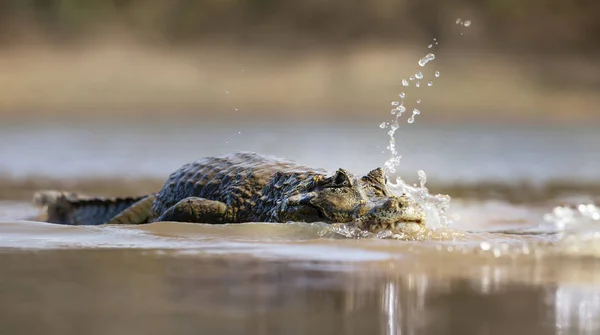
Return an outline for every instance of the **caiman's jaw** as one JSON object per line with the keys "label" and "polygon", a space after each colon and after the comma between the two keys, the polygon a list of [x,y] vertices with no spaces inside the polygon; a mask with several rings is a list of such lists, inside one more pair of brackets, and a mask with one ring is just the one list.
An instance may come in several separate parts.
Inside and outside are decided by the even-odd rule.
{"label": "caiman's jaw", "polygon": [[366,214],[358,216],[353,223],[359,228],[363,230],[375,233],[388,229],[394,232],[399,232],[404,224],[411,223],[425,225],[426,221],[426,214],[421,205],[405,196],[400,197],[390,197],[381,204],[372,207]]}

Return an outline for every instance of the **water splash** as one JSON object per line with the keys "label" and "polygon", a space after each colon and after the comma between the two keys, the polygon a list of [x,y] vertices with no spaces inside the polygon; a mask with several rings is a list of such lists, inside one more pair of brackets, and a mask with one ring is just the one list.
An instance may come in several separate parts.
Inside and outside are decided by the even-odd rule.
{"label": "water splash", "polygon": [[418,174],[420,186],[421,188],[425,188],[425,186],[427,181],[427,177],[425,171],[421,170],[420,170],[417,172]]}
{"label": "water splash", "polygon": [[398,195],[406,194],[407,195],[416,201],[425,209],[427,216],[427,227],[434,230],[440,228],[446,228],[453,222],[446,214],[447,210],[450,208],[451,196],[439,194],[435,195],[430,194],[428,188],[426,187],[427,179],[426,173],[422,170],[418,170],[419,182],[419,186],[411,186],[399,177],[396,179],[395,183],[387,183],[390,190]]}
{"label": "water splash", "polygon": [[386,230],[377,233],[373,233],[368,231],[362,230],[350,224],[331,224],[323,227],[319,234],[320,237],[333,238],[340,236],[350,238],[364,238],[387,239],[392,239],[406,241],[450,241],[462,238],[465,234],[459,231],[447,228],[430,229],[429,227],[414,223],[408,223],[399,226],[394,231]]}
{"label": "water splash", "polygon": [[561,255],[569,255],[579,257],[600,257],[600,206],[593,204],[581,204],[573,206],[559,206],[554,208],[552,212],[544,216],[545,223],[541,224],[537,229],[543,231],[556,231],[557,242],[549,251]]}
{"label": "water splash", "polygon": [[[427,215],[427,229],[435,229],[448,226],[449,220],[444,214],[450,203],[450,197],[446,195],[431,195],[425,186],[427,178],[424,171],[418,171],[420,186],[410,186],[398,177],[395,184],[391,183],[387,186],[399,194],[406,194],[419,202],[426,209]],[[405,102],[407,96],[405,92],[399,93],[400,101],[394,101],[390,104],[395,108],[391,110],[391,114],[395,116],[393,120],[389,123],[390,127],[387,133],[389,137],[389,143],[387,147],[390,153],[390,157],[384,164],[384,169],[389,173],[395,173],[402,157],[398,153],[395,136],[396,132],[399,128],[399,118],[406,111]],[[417,71],[415,74],[410,76],[408,80],[403,78],[401,82],[403,87],[408,87],[411,81],[416,80],[415,87],[419,88],[425,76],[422,71]],[[405,230],[401,233],[388,231],[380,234],[376,237],[389,237],[405,239],[409,236],[414,236],[415,231],[411,231],[407,236]],[[420,67],[425,67],[427,64],[435,59],[435,53],[429,53],[417,61]],[[410,125],[415,122],[415,117],[421,113],[420,109],[414,108],[412,114],[407,121]],[[346,236],[351,235],[355,237],[356,232],[344,230],[341,234]],[[427,47],[432,48],[434,44],[438,46],[438,42],[435,37],[432,44]],[[426,86],[432,86],[434,81],[429,81]],[[435,77],[439,77],[439,71],[435,71]],[[420,104],[421,100],[417,98],[416,103]],[[405,229],[412,230],[407,225]],[[423,236],[422,232],[416,235]]]}
{"label": "water splash", "polygon": [[597,232],[600,227],[600,207],[593,204],[580,204],[576,206],[559,206],[554,208],[552,212],[547,214],[544,216],[545,226],[552,228],[557,231],[568,232],[568,233],[592,231],[593,233]]}

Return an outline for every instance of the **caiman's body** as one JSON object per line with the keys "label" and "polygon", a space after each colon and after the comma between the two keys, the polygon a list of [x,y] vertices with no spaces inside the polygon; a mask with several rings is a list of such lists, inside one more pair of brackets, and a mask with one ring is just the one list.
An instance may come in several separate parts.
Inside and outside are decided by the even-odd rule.
{"label": "caiman's body", "polygon": [[373,231],[394,227],[398,222],[411,222],[424,223],[425,216],[420,206],[405,196],[395,196],[386,188],[386,177],[379,167],[360,179],[342,169],[329,176],[326,171],[302,166],[292,162],[259,155],[254,153],[237,153],[219,157],[210,157],[185,165],[171,175],[161,190],[156,194],[134,198],[87,198],[63,192],[41,192],[36,195],[36,203],[46,207],[47,222],[76,225],[105,224],[139,224],[157,221],[171,221],[209,223],[272,222],[300,221],[307,222],[354,222],[362,228]]}

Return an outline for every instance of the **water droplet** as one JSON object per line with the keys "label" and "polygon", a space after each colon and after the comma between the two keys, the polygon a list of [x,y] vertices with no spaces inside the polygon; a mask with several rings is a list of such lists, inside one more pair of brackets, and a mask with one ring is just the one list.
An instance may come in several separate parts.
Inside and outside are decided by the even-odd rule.
{"label": "water droplet", "polygon": [[409,82],[405,79],[402,79],[402,85],[406,87],[407,86],[409,86]]}
{"label": "water droplet", "polygon": [[409,80],[411,80],[411,81],[415,79],[415,76],[414,75],[410,77]]}
{"label": "water droplet", "polygon": [[386,122],[382,122],[379,126],[381,129],[385,129],[386,127]]}
{"label": "water droplet", "polygon": [[406,111],[406,108],[402,105],[401,105],[397,107],[396,110],[399,114],[400,115]]}
{"label": "water droplet", "polygon": [[240,110],[237,108],[234,109],[236,112]]}
{"label": "water droplet", "polygon": [[399,97],[402,99],[404,99],[406,95],[403,91],[402,93],[399,94]]}
{"label": "water droplet", "polygon": [[418,61],[418,64],[422,67],[423,67],[429,62],[435,59],[435,55],[433,53],[429,53]]}
{"label": "water droplet", "polygon": [[461,32],[460,34],[461,36],[465,34]]}
{"label": "water droplet", "polygon": [[409,124],[410,122],[411,124],[415,122],[415,116],[420,114],[421,113],[418,109],[414,108],[416,109],[413,109],[413,113],[411,117],[407,120]]}
{"label": "water droplet", "polygon": [[395,115],[396,114],[398,110],[396,108],[392,108],[394,109],[391,109],[390,113],[393,115]]}
{"label": "water droplet", "polygon": [[424,188],[427,182],[427,176],[425,172],[426,171],[420,170],[417,172],[420,183],[420,187],[423,188]]}
{"label": "water droplet", "polygon": [[464,22],[464,26],[467,27],[469,27],[471,25],[471,21],[469,20],[465,20]]}
{"label": "water droplet", "polygon": [[429,49],[433,47],[433,44],[429,44],[428,47]]}
{"label": "water droplet", "polygon": [[456,23],[456,24],[460,24],[461,23],[461,19],[459,18],[457,18]]}
{"label": "water droplet", "polygon": [[437,41],[437,38],[433,38],[433,41]]}
{"label": "water droplet", "polygon": [[229,94],[229,91],[226,90],[225,93],[228,94]]}
{"label": "water droplet", "polygon": [[420,83],[418,80],[415,85],[416,87],[420,87]]}
{"label": "water droplet", "polygon": [[422,103],[421,102],[421,99],[419,99],[415,102],[418,104]]}
{"label": "water droplet", "polygon": [[489,251],[491,248],[491,244],[488,242],[485,241],[480,243],[480,248],[485,251]]}
{"label": "water droplet", "polygon": [[438,71],[435,72],[435,77],[439,77],[440,76],[440,72]]}
{"label": "water droplet", "polygon": [[241,131],[238,131],[238,134],[241,134]]}
{"label": "water droplet", "polygon": [[428,83],[427,85],[430,87],[433,86],[433,82],[431,81],[429,82]]}
{"label": "water droplet", "polygon": [[416,73],[415,76],[417,79],[422,79],[423,77],[422,71],[421,73],[420,71]]}
{"label": "water droplet", "polygon": [[390,104],[393,106],[398,106],[401,104],[397,101],[394,101]]}

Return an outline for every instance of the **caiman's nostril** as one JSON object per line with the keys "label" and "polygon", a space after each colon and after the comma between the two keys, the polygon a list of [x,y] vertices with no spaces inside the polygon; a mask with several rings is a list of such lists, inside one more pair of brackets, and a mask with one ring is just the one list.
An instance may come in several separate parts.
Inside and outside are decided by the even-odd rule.
{"label": "caiman's nostril", "polygon": [[388,199],[382,206],[384,210],[398,210],[402,208],[401,202],[399,198],[390,198],[392,199]]}

